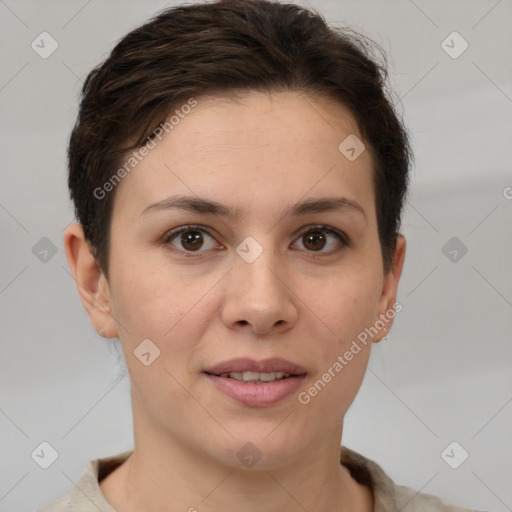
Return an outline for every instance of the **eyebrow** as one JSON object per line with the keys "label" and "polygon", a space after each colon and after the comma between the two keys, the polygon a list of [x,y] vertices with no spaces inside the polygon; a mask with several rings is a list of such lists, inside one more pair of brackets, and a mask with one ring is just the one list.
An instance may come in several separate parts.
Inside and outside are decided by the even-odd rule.
{"label": "eyebrow", "polygon": [[[241,219],[241,211],[236,208],[230,207],[212,200],[195,196],[179,196],[175,195],[158,202],[148,205],[141,213],[141,217],[153,212],[177,208],[183,209],[195,213],[216,215],[234,220]],[[349,211],[358,212],[362,215],[367,223],[368,219],[365,211],[357,202],[341,197],[327,197],[325,198],[305,200],[289,206],[283,211],[283,216],[298,216],[312,213],[316,213],[345,210]]]}

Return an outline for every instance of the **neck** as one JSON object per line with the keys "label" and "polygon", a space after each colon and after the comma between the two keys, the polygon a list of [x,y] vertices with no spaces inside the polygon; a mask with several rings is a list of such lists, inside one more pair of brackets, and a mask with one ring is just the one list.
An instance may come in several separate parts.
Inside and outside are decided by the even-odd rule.
{"label": "neck", "polygon": [[306,451],[287,464],[269,469],[240,469],[231,467],[174,439],[139,415],[134,414],[139,420],[135,425],[135,446],[133,454],[118,468],[99,484],[107,500],[120,512],[133,512],[143,510],[181,510],[191,512],[206,512],[240,510],[248,512],[260,512],[263,504],[266,512],[303,512],[310,509],[318,512],[337,511],[370,512],[373,508],[373,499],[370,489],[357,483],[339,460],[341,430],[327,440]]}

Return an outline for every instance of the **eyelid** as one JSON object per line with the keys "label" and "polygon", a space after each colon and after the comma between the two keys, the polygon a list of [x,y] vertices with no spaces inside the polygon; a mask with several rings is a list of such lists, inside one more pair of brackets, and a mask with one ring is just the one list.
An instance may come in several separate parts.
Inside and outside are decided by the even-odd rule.
{"label": "eyelid", "polygon": [[[347,235],[342,231],[329,225],[321,224],[312,224],[304,227],[294,234],[294,241],[298,239],[301,235],[313,230],[318,229],[337,236],[343,247],[350,246],[350,241]],[[170,243],[171,239],[183,232],[196,230],[207,234],[207,235],[218,243],[207,227],[197,224],[188,224],[173,229],[165,233],[162,239],[162,243],[165,245],[171,245]],[[188,256],[193,256],[207,251],[185,251],[172,247],[172,250]],[[326,252],[304,251],[316,255],[329,255],[337,252],[342,249],[337,249]]]}
{"label": "eyelid", "polygon": [[195,230],[205,232],[212,238],[214,238],[206,227],[198,224],[188,224],[173,229],[166,232],[163,237],[162,242],[164,243],[168,243],[172,237],[177,235],[182,232],[191,231]]}
{"label": "eyelid", "polygon": [[204,226],[197,224],[187,224],[173,229],[165,233],[162,239],[161,243],[168,246],[172,251],[178,253],[183,254],[189,257],[193,257],[205,252],[207,252],[203,250],[197,251],[185,251],[172,246],[171,241],[183,232],[192,231],[199,231],[206,234],[213,240],[218,244],[216,238],[210,233],[209,229]]}
{"label": "eyelid", "polygon": [[[316,229],[328,232],[328,233],[336,235],[345,246],[350,245],[350,240],[348,236],[342,231],[329,225],[321,224],[312,224],[305,227],[306,228],[301,228],[296,236],[296,238],[300,237],[303,234],[307,232],[312,231]],[[314,254],[314,251],[308,251]]]}
{"label": "eyelid", "polygon": [[311,224],[303,229],[301,229],[299,233],[295,238],[293,243],[295,244],[304,234],[314,230],[323,231],[335,236],[338,238],[338,243],[342,246],[336,248],[329,251],[302,251],[301,249],[297,249],[315,257],[319,257],[323,256],[327,257],[332,255],[337,254],[345,248],[350,246],[350,240],[346,234],[342,231],[334,227],[323,224]]}

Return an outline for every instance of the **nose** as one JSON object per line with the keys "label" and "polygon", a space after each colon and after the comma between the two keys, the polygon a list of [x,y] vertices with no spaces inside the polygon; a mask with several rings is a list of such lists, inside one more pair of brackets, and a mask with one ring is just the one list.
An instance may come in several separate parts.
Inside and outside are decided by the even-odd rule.
{"label": "nose", "polygon": [[268,335],[274,333],[281,333],[293,327],[297,323],[298,311],[297,305],[299,301],[283,265],[279,260],[279,256],[274,254],[272,250],[266,248],[255,261],[249,263],[240,257],[236,256],[233,269],[228,273],[225,285],[225,299],[222,309],[222,320],[229,329],[249,330],[258,335]]}

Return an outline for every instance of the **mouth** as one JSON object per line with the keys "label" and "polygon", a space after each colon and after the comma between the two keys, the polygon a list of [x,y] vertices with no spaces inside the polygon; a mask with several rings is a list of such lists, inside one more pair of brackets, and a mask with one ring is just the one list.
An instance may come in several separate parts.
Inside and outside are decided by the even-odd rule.
{"label": "mouth", "polygon": [[293,377],[302,376],[306,374],[306,370],[297,364],[282,358],[270,358],[258,361],[250,358],[237,358],[217,364],[210,368],[206,369],[204,373],[214,376],[233,379],[243,382],[250,383],[263,383],[272,382]]}
{"label": "mouth", "polygon": [[273,382],[284,379],[298,376],[290,373],[280,372],[259,372],[245,371],[243,372],[224,372],[220,374],[214,374],[207,372],[205,372],[209,374],[218,377],[233,379],[246,383],[259,384]]}
{"label": "mouth", "polygon": [[284,359],[278,358],[267,359],[259,361],[247,358],[240,358],[224,362],[207,369],[203,372],[219,391],[240,403],[250,406],[267,406],[274,405],[295,392],[302,384],[307,373],[303,367]]}

